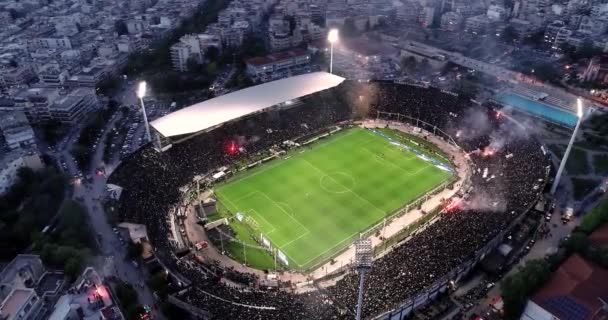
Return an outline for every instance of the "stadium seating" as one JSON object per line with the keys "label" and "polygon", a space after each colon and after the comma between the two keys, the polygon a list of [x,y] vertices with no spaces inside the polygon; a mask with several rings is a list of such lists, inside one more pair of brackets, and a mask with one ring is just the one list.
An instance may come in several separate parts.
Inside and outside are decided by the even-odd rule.
{"label": "stadium seating", "polygon": [[[473,167],[473,188],[468,197],[467,206],[442,215],[440,220],[414,236],[411,240],[375,262],[367,278],[364,303],[364,316],[370,317],[389,311],[428,287],[474,256],[476,252],[504,230],[515,217],[527,211],[541,192],[546,178],[548,162],[535,139],[509,121],[496,116],[495,111],[433,88],[424,88],[386,82],[359,83],[347,80],[338,87],[302,98],[296,107],[257,114],[240,121],[227,124],[210,132],[203,133],[174,146],[164,153],[158,153],[150,146],[145,146],[127,159],[114,171],[108,182],[124,187],[119,206],[122,219],[145,224],[158,255],[166,265],[192,282],[190,288],[176,297],[209,312],[217,319],[348,319],[353,317],[357,294],[357,274],[350,273],[326,290],[297,295],[281,291],[260,291],[249,285],[255,282],[255,276],[222,269],[215,264],[199,268],[189,260],[189,256],[177,259],[167,238],[168,230],[166,215],[170,208],[180,201],[180,187],[188,184],[195,176],[255,155],[286,140],[309,134],[364,113],[376,118],[377,111],[399,113],[420,119],[452,135],[469,154]],[[224,151],[225,142],[238,137],[244,143],[245,153],[229,154]],[[224,276],[248,286],[246,290],[226,286],[219,281]],[[495,148],[491,156],[481,153],[487,147]],[[481,174],[487,168],[488,175]]]}

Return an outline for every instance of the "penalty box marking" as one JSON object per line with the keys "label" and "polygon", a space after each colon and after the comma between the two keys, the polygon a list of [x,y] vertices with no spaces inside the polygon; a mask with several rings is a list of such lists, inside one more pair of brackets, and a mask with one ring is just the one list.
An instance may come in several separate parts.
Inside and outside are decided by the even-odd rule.
{"label": "penalty box marking", "polygon": [[[310,233],[310,230],[305,226],[298,220],[296,219],[284,209],[275,201],[263,192],[258,190],[256,190],[247,195],[248,196],[241,197],[239,201],[242,201],[246,199],[250,198],[259,194],[261,196],[265,198],[276,207],[281,211],[288,217],[299,225],[304,229],[303,233],[298,235],[296,239],[298,239]],[[254,209],[250,209],[246,212],[252,211],[255,215],[255,216],[264,221],[264,224],[271,226],[272,230],[263,233],[270,238],[269,234],[278,230],[276,226],[275,226]],[[281,245],[283,246],[277,246],[282,249],[286,244]],[[290,240],[288,244],[294,241],[295,240]]]}

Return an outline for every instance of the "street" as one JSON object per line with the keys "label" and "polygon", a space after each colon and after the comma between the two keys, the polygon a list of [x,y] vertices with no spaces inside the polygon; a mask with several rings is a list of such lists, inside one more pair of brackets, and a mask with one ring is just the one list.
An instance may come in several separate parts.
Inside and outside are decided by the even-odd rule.
{"label": "street", "polygon": [[[82,172],[82,179],[73,179],[73,193],[72,198],[85,206],[89,215],[91,225],[94,230],[99,249],[99,255],[96,266],[106,277],[114,276],[133,285],[138,294],[140,303],[144,305],[154,306],[156,301],[152,293],[147,287],[145,275],[141,266],[136,268],[126,256],[126,246],[119,239],[117,234],[113,233],[112,227],[107,221],[101,200],[105,197],[106,187],[106,176],[96,174],[96,169],[102,166],[114,166],[118,163],[104,164],[102,160],[106,143],[103,143],[114,127],[115,123],[121,119],[121,114],[117,111],[105,127],[94,152],[88,172]],[[58,143],[56,149],[49,154],[69,177],[76,177],[81,173],[70,152],[70,148],[78,138],[82,124],[71,129],[64,139]],[[129,86],[123,86],[123,91],[117,96],[119,103],[136,102],[135,94],[129,91]],[[165,319],[156,308],[152,308],[153,319]]]}

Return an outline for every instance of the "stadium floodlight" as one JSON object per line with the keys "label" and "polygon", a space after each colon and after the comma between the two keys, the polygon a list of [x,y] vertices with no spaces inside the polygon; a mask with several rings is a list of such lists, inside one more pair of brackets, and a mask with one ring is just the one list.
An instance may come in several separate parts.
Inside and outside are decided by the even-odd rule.
{"label": "stadium floodlight", "polygon": [[561,161],[552,186],[550,192],[553,195],[556,191],[558,186],[570,153],[574,142],[575,142],[580,126],[584,117],[584,113],[582,100],[579,97],[577,100],[577,117],[578,117],[576,125],[568,145],[566,150],[563,156]]}
{"label": "stadium floodlight", "polygon": [[355,244],[355,267],[359,274],[360,278],[358,294],[356,319],[359,320],[361,319],[362,308],[363,298],[363,290],[365,273],[371,269],[373,257],[372,243],[370,239],[359,239]]}
{"label": "stadium floodlight", "polygon": [[140,82],[138,88],[137,95],[140,100],[144,122],[145,123],[146,137],[147,141],[150,142],[151,140],[149,125],[145,108],[145,106],[143,98],[145,97],[146,93],[146,89],[147,85],[145,81],[141,81],[143,82]]}
{"label": "stadium floodlight", "polygon": [[331,29],[328,34],[328,40],[330,43],[330,73],[333,73],[333,49],[334,43],[338,41],[338,29]]}

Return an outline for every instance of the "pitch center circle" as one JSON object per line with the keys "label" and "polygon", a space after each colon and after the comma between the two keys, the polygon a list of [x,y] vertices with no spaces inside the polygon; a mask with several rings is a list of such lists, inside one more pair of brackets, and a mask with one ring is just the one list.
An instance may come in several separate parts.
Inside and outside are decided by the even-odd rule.
{"label": "pitch center circle", "polygon": [[348,192],[355,186],[355,179],[349,174],[345,172],[333,172],[320,177],[320,185],[322,189],[329,193],[340,194]]}

